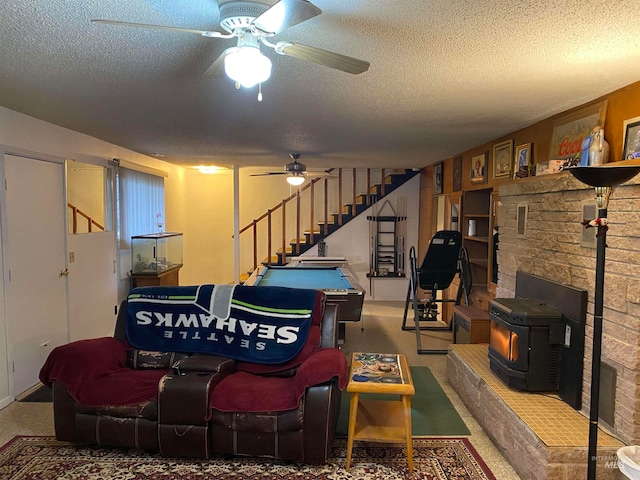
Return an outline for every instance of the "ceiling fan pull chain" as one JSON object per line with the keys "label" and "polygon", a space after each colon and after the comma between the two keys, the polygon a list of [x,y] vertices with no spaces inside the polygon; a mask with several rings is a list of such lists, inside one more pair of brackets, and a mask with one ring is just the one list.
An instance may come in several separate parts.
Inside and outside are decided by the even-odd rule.
{"label": "ceiling fan pull chain", "polygon": [[263,98],[262,93],[262,83],[259,83],[259,88],[258,97],[257,97],[259,102],[261,102]]}

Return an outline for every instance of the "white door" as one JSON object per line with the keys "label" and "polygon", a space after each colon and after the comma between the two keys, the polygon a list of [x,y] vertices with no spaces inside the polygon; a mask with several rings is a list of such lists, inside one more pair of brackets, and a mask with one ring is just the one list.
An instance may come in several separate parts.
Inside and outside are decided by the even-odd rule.
{"label": "white door", "polygon": [[39,370],[51,349],[68,341],[67,306],[66,249],[65,243],[66,235],[64,181],[64,164],[56,163],[9,155],[5,155],[6,199],[6,231],[4,236],[5,274],[8,349],[11,391],[13,398],[38,383]]}
{"label": "white door", "polygon": [[104,166],[70,159],[66,164],[66,173],[67,201],[72,208],[68,209],[69,295],[69,341],[108,336],[113,334],[116,316],[115,309],[117,305],[116,244],[115,232],[113,228],[113,199],[114,193],[113,170]]}
{"label": "white door", "polygon": [[116,268],[115,237],[113,231],[72,235],[68,237],[69,253],[69,341],[113,335],[116,317],[115,307],[117,306],[117,281]]}

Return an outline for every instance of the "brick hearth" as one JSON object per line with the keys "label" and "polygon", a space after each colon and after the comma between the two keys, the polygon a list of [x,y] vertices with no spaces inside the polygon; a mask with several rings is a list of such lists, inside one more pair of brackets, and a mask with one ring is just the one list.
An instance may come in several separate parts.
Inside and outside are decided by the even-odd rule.
{"label": "brick hearth", "polygon": [[[587,477],[588,434],[589,419],[565,403],[557,395],[520,392],[505,385],[489,368],[487,344],[467,345],[450,345],[447,363],[448,380],[474,417],[513,467],[523,479],[535,479],[572,480]],[[616,451],[624,444],[601,430],[598,436],[598,479],[620,479],[625,478],[616,467]]]}

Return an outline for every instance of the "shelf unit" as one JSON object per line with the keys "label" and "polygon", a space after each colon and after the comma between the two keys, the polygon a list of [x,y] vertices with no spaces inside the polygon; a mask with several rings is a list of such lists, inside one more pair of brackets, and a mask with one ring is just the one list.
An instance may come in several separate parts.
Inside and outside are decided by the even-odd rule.
{"label": "shelf unit", "polygon": [[[468,191],[463,193],[463,211],[461,229],[463,236],[463,244],[468,250],[473,278],[473,304],[487,311],[489,299],[495,294],[495,288],[492,289],[493,249],[494,204],[495,198],[491,189],[484,189],[480,190]],[[470,223],[475,223],[475,231],[470,230]]]}
{"label": "shelf unit", "polygon": [[366,275],[369,277],[384,278],[405,277],[405,261],[404,257],[406,229],[406,200],[398,199],[397,211],[386,199],[381,205],[377,205],[377,214],[368,216],[370,231],[370,272]]}
{"label": "shelf unit", "polygon": [[404,245],[401,233],[404,229],[399,224],[406,221],[406,217],[392,216],[386,216],[368,216],[367,219],[373,222],[375,226],[372,238],[373,248],[372,256],[371,275],[377,277],[397,277],[404,276],[404,262],[402,257]]}

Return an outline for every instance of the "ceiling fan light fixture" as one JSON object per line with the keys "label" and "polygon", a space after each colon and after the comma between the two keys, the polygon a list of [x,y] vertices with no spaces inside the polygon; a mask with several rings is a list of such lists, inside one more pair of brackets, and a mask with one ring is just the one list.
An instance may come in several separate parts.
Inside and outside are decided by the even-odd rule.
{"label": "ceiling fan light fixture", "polygon": [[225,71],[227,76],[245,88],[250,88],[269,79],[271,74],[272,63],[269,58],[263,55],[257,47],[245,45],[231,49],[232,51],[227,54],[224,61]]}
{"label": "ceiling fan light fixture", "polygon": [[287,182],[291,185],[294,186],[298,186],[304,183],[305,179],[304,175],[295,174],[291,174],[286,177]]}

